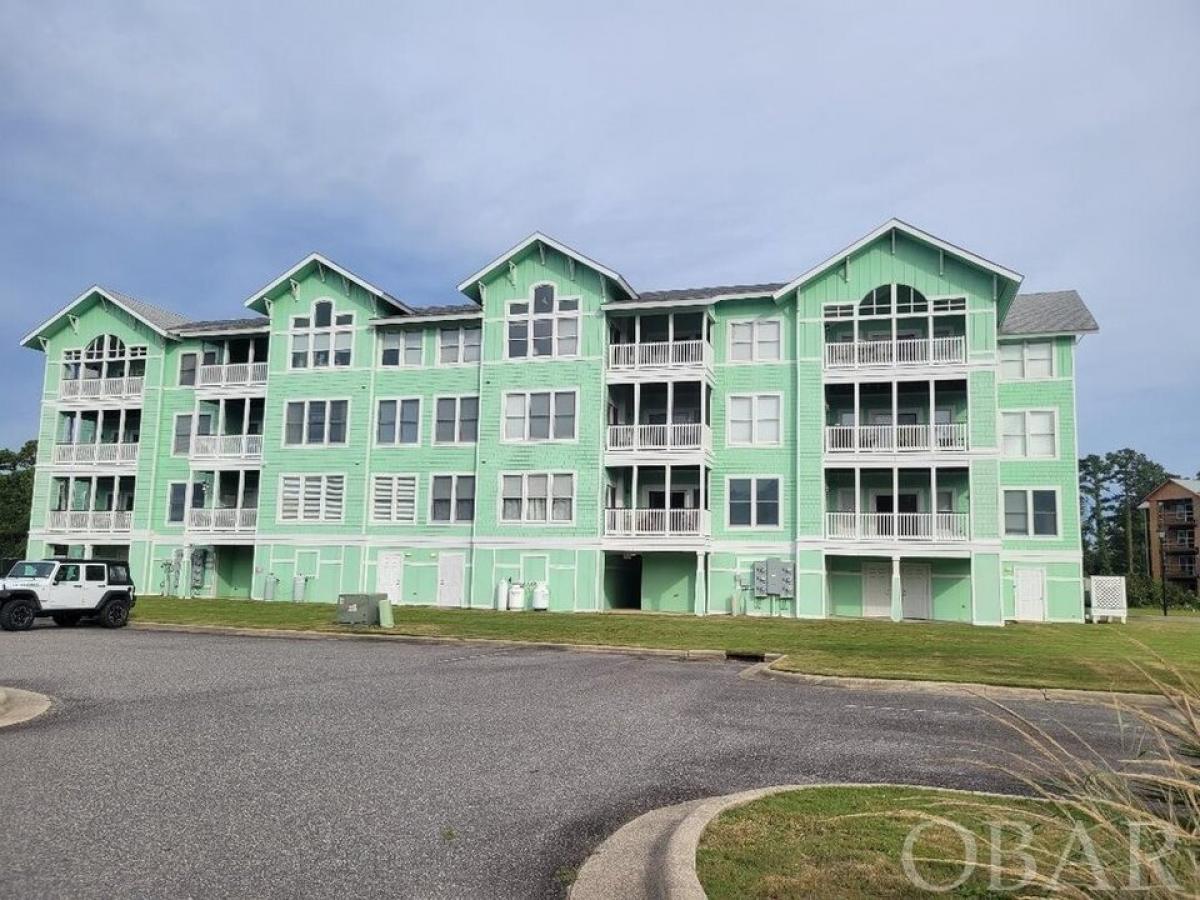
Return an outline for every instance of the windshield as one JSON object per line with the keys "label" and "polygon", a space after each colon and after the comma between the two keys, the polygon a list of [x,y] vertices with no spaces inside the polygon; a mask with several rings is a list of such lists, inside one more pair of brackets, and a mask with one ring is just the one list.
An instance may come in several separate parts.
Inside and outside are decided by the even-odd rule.
{"label": "windshield", "polygon": [[48,578],[56,563],[40,561],[23,561],[15,564],[8,574],[8,578]]}

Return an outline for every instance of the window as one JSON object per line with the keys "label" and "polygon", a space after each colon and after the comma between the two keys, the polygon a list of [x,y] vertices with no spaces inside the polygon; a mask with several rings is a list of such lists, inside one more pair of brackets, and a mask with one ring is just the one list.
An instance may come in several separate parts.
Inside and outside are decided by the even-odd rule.
{"label": "window", "polygon": [[347,440],[348,420],[348,400],[310,400],[306,401],[291,401],[286,404],[284,443],[291,446],[304,444],[317,445],[346,444]]}
{"label": "window", "polygon": [[420,438],[420,401],[418,397],[399,400],[379,400],[376,430],[376,443],[382,445],[418,445]]}
{"label": "window", "polygon": [[431,480],[431,498],[430,521],[444,523],[473,521],[475,501],[475,477],[470,475],[434,475]]}
{"label": "window", "polygon": [[1003,379],[1014,380],[1049,378],[1054,376],[1053,353],[1053,345],[1051,341],[1003,342],[999,346],[1000,358],[1000,374]]}
{"label": "window", "polygon": [[278,521],[283,522],[339,522],[343,519],[345,476],[341,475],[328,475],[313,474],[309,475],[280,475],[280,493]]}
{"label": "window", "polygon": [[501,521],[512,522],[563,524],[572,522],[574,515],[574,475],[570,473],[522,473],[501,475]]}
{"label": "window", "polygon": [[84,565],[84,580],[90,582],[107,582],[107,577],[106,567],[102,565]]}
{"label": "window", "polygon": [[505,395],[504,412],[504,439],[510,441],[574,440],[576,436],[576,393],[572,391],[559,392],[509,393]]}
{"label": "window", "polygon": [[184,522],[186,499],[187,484],[182,482],[174,482],[169,485],[169,492],[167,522],[172,525]]}
{"label": "window", "polygon": [[782,324],[780,319],[765,319],[747,322],[732,322],[729,327],[730,346],[729,351],[729,359],[734,362],[751,361],[776,361],[781,359],[781,346]]}
{"label": "window", "polygon": [[466,396],[464,397],[447,397],[437,398],[435,408],[435,424],[434,443],[474,443],[477,439],[478,413],[478,396]]}
{"label": "window", "polygon": [[354,313],[333,314],[333,303],[329,300],[319,300],[314,303],[311,316],[295,316],[292,320],[290,367],[294,369],[310,368],[346,367],[351,366],[354,329]]}
{"label": "window", "polygon": [[481,327],[477,325],[457,327],[444,327],[439,330],[439,352],[438,359],[439,365],[449,365],[480,361]]}
{"label": "window", "polygon": [[174,421],[174,431],[172,449],[172,455],[187,455],[190,451],[191,426],[192,418],[191,414],[176,414]]}
{"label": "window", "polygon": [[376,475],[373,480],[372,503],[372,521],[379,523],[412,523],[416,522],[417,478],[413,475]]}
{"label": "window", "polygon": [[1004,490],[1004,504],[1005,534],[1012,536],[1058,536],[1057,492],[1053,490],[1021,490]]}
{"label": "window", "polygon": [[1003,443],[1003,455],[1010,457],[1043,458],[1052,458],[1056,456],[1056,415],[1054,411],[1018,411],[1002,413]]}
{"label": "window", "polygon": [[421,366],[423,361],[422,344],[423,335],[421,331],[415,330],[383,332],[380,338],[382,349],[381,365],[386,366],[399,366],[414,367]]}
{"label": "window", "polygon": [[506,325],[507,329],[506,357],[512,359],[535,357],[572,357],[578,355],[579,323],[579,297],[557,297],[555,286],[547,284],[534,286],[532,300],[510,301],[507,307]]}
{"label": "window", "polygon": [[777,527],[780,523],[780,479],[773,477],[763,478],[731,478],[728,482],[728,523],[730,527]]}
{"label": "window", "polygon": [[777,395],[731,395],[728,399],[727,428],[727,443],[734,445],[778,445],[781,441],[781,397]]}
{"label": "window", "polygon": [[180,358],[179,379],[179,385],[184,386],[195,386],[197,377],[197,353],[183,353]]}

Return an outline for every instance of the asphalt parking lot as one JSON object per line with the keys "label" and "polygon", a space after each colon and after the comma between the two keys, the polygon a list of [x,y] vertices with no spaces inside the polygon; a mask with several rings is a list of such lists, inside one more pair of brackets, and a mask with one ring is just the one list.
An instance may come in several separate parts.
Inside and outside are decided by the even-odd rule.
{"label": "asphalt parking lot", "polygon": [[[740,679],[744,665],[546,650],[330,640],[285,640],[48,626],[23,634],[0,633],[0,684],[51,694],[57,701],[50,714],[0,733],[0,897],[552,897],[564,894],[572,872],[609,833],[645,810],[688,799],[781,782],[888,781],[982,788],[1003,786],[999,776],[977,765],[997,747],[1020,748],[1019,740],[970,696],[858,692],[842,688]],[[1106,711],[1092,705],[1030,702],[1017,707],[1037,720],[1059,720],[1107,752],[1117,753],[1123,736]]]}

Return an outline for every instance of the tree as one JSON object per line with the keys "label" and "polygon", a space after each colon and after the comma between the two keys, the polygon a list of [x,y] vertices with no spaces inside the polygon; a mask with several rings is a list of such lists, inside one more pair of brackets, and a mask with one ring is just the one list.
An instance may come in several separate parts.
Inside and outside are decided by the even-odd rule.
{"label": "tree", "polygon": [[1113,472],[1107,457],[1092,454],[1079,461],[1081,520],[1085,553],[1085,562],[1088,572],[1096,574],[1112,574],[1112,569],[1108,529],[1106,523],[1106,512],[1109,500],[1108,496]]}
{"label": "tree", "polygon": [[1164,467],[1130,447],[1107,454],[1106,458],[1112,468],[1114,529],[1123,547],[1123,574],[1133,574],[1147,571],[1145,550],[1147,543],[1144,518],[1137,511],[1137,507],[1145,496],[1158,485],[1171,476]]}
{"label": "tree", "polygon": [[0,559],[25,556],[27,542],[37,449],[37,440],[29,440],[18,450],[0,449]]}

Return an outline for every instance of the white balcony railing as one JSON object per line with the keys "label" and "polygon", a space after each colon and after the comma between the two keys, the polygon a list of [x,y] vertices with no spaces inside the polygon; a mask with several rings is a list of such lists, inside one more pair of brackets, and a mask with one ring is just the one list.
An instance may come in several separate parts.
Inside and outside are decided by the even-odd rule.
{"label": "white balcony railing", "polygon": [[241,532],[254,531],[257,523],[257,508],[232,508],[193,508],[188,511],[188,527],[195,530],[219,532]]}
{"label": "white balcony railing", "polygon": [[605,510],[605,535],[610,536],[693,536],[706,535],[711,531],[709,511],[697,509],[650,509],[610,508]]}
{"label": "white balcony railing", "polygon": [[827,343],[825,347],[825,364],[827,368],[846,368],[892,366],[946,365],[964,363],[966,359],[965,336],[948,336],[944,337],[888,340],[880,340]]}
{"label": "white balcony railing", "polygon": [[79,398],[112,398],[140,396],[143,391],[144,378],[140,376],[127,376],[118,378],[72,379],[65,379],[59,382],[59,396],[64,399]]}
{"label": "white balcony railing", "polygon": [[704,340],[668,341],[609,345],[608,364],[611,369],[666,368],[712,367],[712,346]]}
{"label": "white balcony railing", "polygon": [[669,424],[613,425],[607,427],[606,448],[613,451],[649,449],[658,450],[691,450],[711,448],[711,427],[698,423],[673,423]]}
{"label": "white balcony railing", "polygon": [[57,464],[116,464],[136,462],[140,445],[136,442],[114,442],[104,443],[55,444],[53,451],[53,461]]}
{"label": "white balcony railing", "polygon": [[965,513],[876,513],[830,512],[826,514],[826,536],[833,540],[904,540],[947,542],[965,541],[969,539],[969,515]]}
{"label": "white balcony railing", "polygon": [[967,425],[963,423],[929,425],[925,424],[892,426],[888,425],[865,425],[861,426],[841,425],[826,427],[826,451],[831,453],[844,452],[942,451],[959,451],[967,449]]}
{"label": "white balcony railing", "polygon": [[127,532],[131,530],[132,513],[128,511],[98,510],[55,510],[48,512],[47,527],[49,531],[72,532]]}
{"label": "white balcony railing", "polygon": [[267,362],[221,364],[200,366],[197,382],[199,386],[213,386],[255,384],[265,384],[267,377]]}
{"label": "white balcony railing", "polygon": [[256,434],[234,435],[197,435],[191,443],[191,457],[199,459],[258,459],[262,456],[263,436]]}

